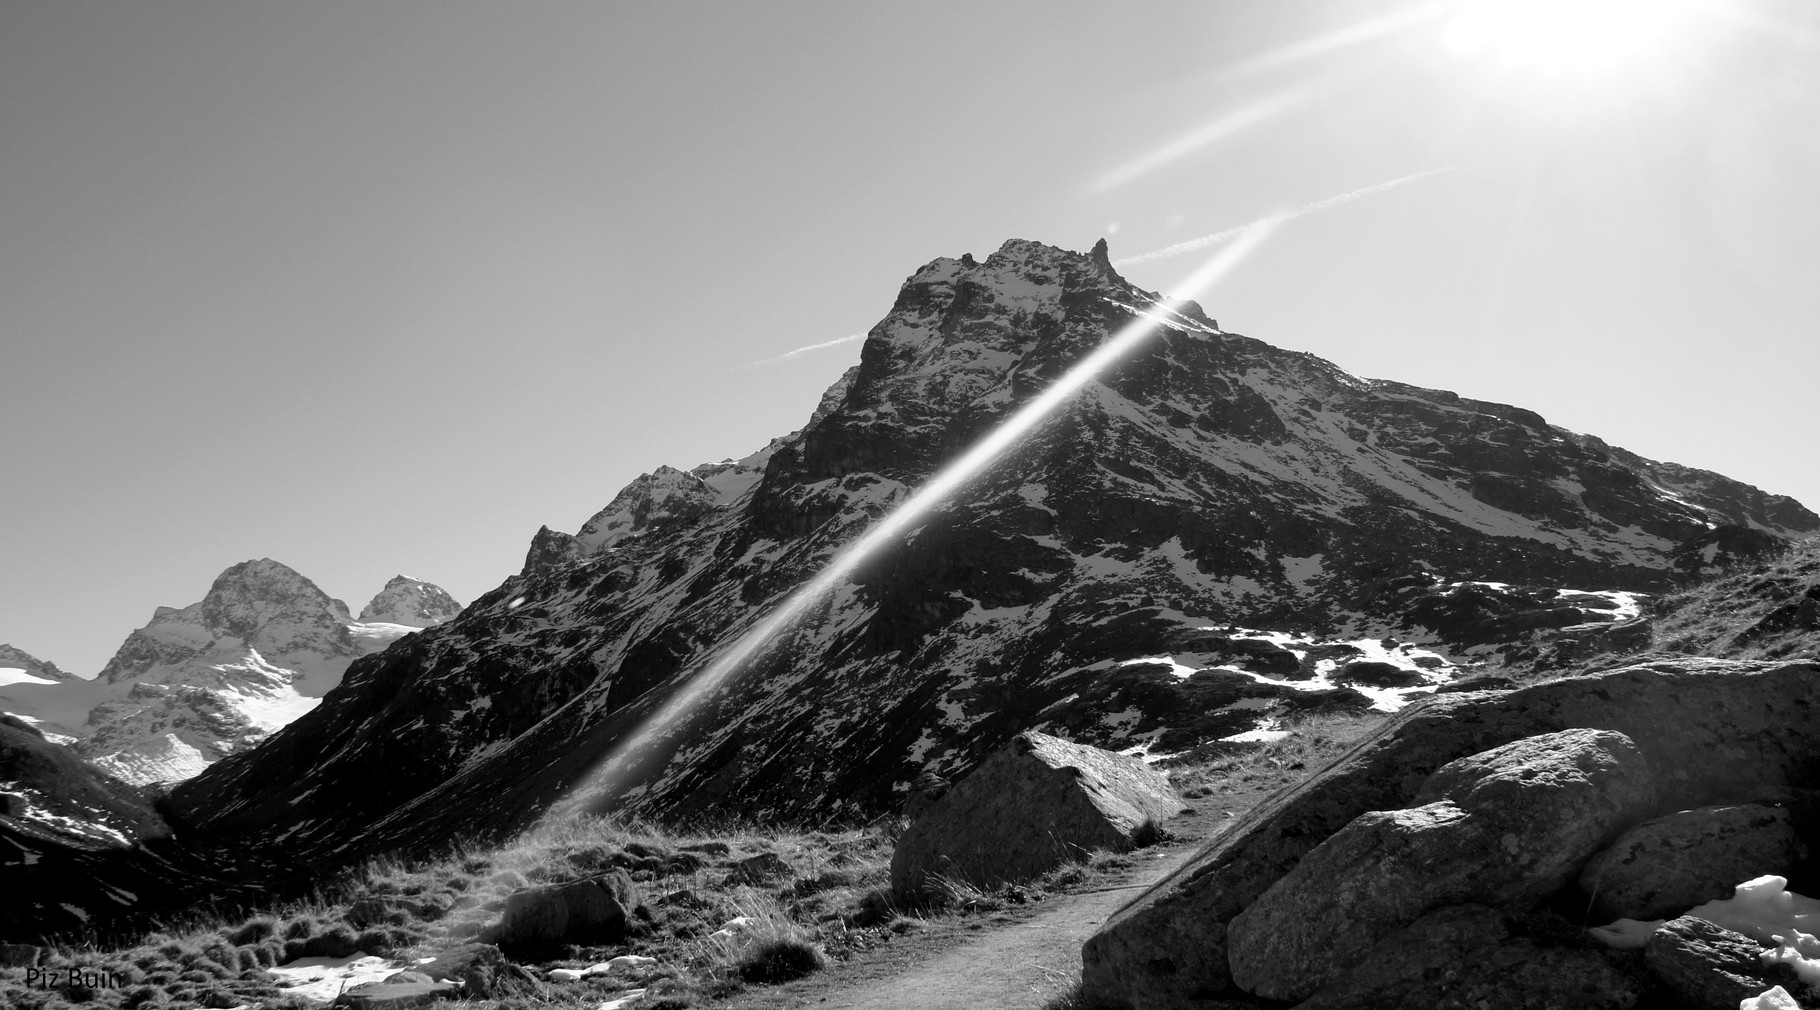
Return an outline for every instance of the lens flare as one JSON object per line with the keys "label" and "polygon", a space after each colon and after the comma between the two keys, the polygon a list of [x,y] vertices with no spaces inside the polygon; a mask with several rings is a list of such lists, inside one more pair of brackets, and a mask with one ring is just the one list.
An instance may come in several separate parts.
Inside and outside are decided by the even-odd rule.
{"label": "lens flare", "polygon": [[604,759],[544,816],[546,821],[582,812],[594,798],[616,795],[624,774],[643,747],[659,739],[787,631],[816,603],[842,582],[862,563],[895,543],[901,535],[985,469],[1016,442],[1095,377],[1163,327],[1172,325],[1170,303],[1190,297],[1225,275],[1246,258],[1282,223],[1273,217],[1250,228],[1176,286],[1164,303],[1146,310],[1056,380],[1050,386],[941,471],[837,555],[822,572],[790,594],[780,605],[697,673],[638,728],[615,744]]}
{"label": "lens flare", "polygon": [[1164,167],[1207,145],[1250,127],[1277,117],[1305,100],[1306,94],[1302,91],[1288,91],[1257,100],[1214,121],[1192,130],[1103,174],[1092,183],[1091,193],[1103,194]]}

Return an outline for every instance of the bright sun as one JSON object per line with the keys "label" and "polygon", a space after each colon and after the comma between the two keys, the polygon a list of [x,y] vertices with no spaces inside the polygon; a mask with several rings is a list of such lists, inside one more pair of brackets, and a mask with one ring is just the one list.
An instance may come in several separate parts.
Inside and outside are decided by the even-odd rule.
{"label": "bright sun", "polygon": [[1693,0],[1453,0],[1443,40],[1449,54],[1461,60],[1494,62],[1507,69],[1565,76],[1620,69],[1640,60],[1660,56],[1689,15]]}

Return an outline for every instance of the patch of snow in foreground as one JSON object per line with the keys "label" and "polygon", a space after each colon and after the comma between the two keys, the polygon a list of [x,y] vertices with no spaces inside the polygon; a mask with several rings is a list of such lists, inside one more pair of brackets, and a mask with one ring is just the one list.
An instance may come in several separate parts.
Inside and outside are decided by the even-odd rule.
{"label": "patch of snow in foreground", "polygon": [[[1731,898],[1706,903],[1685,912],[1770,946],[1758,956],[1764,964],[1788,964],[1806,985],[1820,985],[1820,923],[1820,900],[1787,891],[1787,878],[1768,874],[1737,885]],[[1612,924],[1588,930],[1594,937],[1616,948],[1637,948],[1645,945],[1650,935],[1669,920],[1641,921],[1621,918]]]}
{"label": "patch of snow in foreground", "polygon": [[296,994],[314,1002],[327,1003],[332,1001],[343,991],[358,985],[380,981],[404,969],[403,965],[373,955],[358,954],[340,958],[322,957],[301,958],[280,966],[267,969],[287,995]]}
{"label": "patch of snow in foreground", "polygon": [[1132,659],[1119,662],[1116,666],[1121,667],[1144,664],[1155,664],[1168,666],[1172,674],[1178,678],[1185,679],[1197,672],[1196,668],[1184,665],[1178,662],[1172,656],[1161,656]]}
{"label": "patch of snow in foreground", "polygon": [[1222,738],[1220,742],[1237,743],[1266,743],[1284,739],[1291,735],[1289,731],[1281,729],[1279,720],[1273,718],[1262,720],[1257,727],[1241,733]]}
{"label": "patch of snow in foreground", "polygon": [[1801,1010],[1800,1004],[1781,986],[1777,985],[1755,997],[1749,997],[1740,1001],[1739,1010]]}

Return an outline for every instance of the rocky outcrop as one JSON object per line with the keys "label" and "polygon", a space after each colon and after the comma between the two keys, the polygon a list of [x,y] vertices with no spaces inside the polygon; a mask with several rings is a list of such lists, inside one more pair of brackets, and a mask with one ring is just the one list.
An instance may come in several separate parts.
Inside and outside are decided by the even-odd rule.
{"label": "rocky outcrop", "polygon": [[1084,991],[1110,1007],[1184,1007],[1195,994],[1215,994],[1232,989],[1229,926],[1311,852],[1364,814],[1408,808],[1418,800],[1431,775],[1449,762],[1530,737],[1576,728],[1612,730],[1629,738],[1653,770],[1662,802],[1675,806],[1762,801],[1785,795],[1820,755],[1820,667],[1685,659],[1651,663],[1509,691],[1439,695],[1395,718],[1336,764],[1261,805],[1176,872],[1118,911],[1084,947]]}
{"label": "rocky outcrop", "polygon": [[1185,808],[1165,776],[1137,759],[1034,732],[1024,732],[945,793],[907,827],[896,843],[891,864],[892,888],[901,896],[923,893],[935,875],[986,887],[1030,878],[1096,849],[1125,850],[1147,822],[1155,826]]}
{"label": "rocky outcrop", "polygon": [[1586,864],[1578,880],[1599,923],[1618,919],[1659,920],[1711,901],[1728,898],[1737,883],[1768,875],[1787,876],[1809,853],[1795,827],[1789,809],[1748,803],[1680,811],[1634,826]]}
{"label": "rocky outcrop", "polygon": [[1563,945],[1558,937],[1529,935],[1507,915],[1487,907],[1469,904],[1445,907],[1426,913],[1405,927],[1368,940],[1369,950],[1358,966],[1297,1005],[1297,1010],[1386,1010],[1390,1008],[1446,1007],[1479,1010],[1532,1010],[1549,1006],[1582,1010],[1627,1010],[1638,1005],[1646,985],[1635,969],[1598,947]]}
{"label": "rocky outcrop", "polygon": [[507,896],[501,920],[480,935],[481,943],[494,944],[507,954],[548,950],[564,944],[596,944],[616,942],[624,938],[641,903],[630,877],[621,869],[569,883],[517,891]]}
{"label": "rocky outcrop", "polygon": [[1558,891],[1599,847],[1654,806],[1657,787],[1648,764],[1630,738],[1612,731],[1576,729],[1524,738],[1444,765],[1419,790],[1410,809],[1364,812],[1313,849],[1228,924],[1228,959],[1234,983],[1245,991],[1276,1000],[1301,1000],[1370,958],[1377,939],[1436,908],[1471,903],[1522,911]]}
{"label": "rocky outcrop", "polygon": [[1760,956],[1765,944],[1688,914],[1671,920],[1653,933],[1644,948],[1645,965],[1658,986],[1665,1005],[1675,1010],[1708,1010],[1715,1007],[1732,1007],[1779,984],[1794,993],[1802,988],[1794,969],[1784,964],[1765,964]]}

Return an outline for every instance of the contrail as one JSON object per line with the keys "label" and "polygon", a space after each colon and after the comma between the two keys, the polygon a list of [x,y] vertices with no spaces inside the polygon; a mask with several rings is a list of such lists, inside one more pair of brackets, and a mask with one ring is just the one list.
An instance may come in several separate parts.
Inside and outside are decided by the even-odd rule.
{"label": "contrail", "polygon": [[1189,132],[1100,176],[1089,188],[1092,193],[1103,194],[1180,158],[1207,144],[1279,115],[1305,98],[1303,92],[1288,92],[1256,101],[1221,118]]}
{"label": "contrail", "polygon": [[1436,3],[1388,14],[1293,44],[1243,62],[1225,72],[1222,76],[1229,77],[1252,73],[1317,57],[1350,46],[1359,44],[1442,16],[1445,12],[1444,5]]}
{"label": "contrail", "polygon": [[857,333],[827,341],[803,346],[773,357],[738,366],[734,370],[745,370],[785,361],[810,352],[864,339],[867,334]]}
{"label": "contrail", "polygon": [[1267,221],[1282,222],[1428,177],[1454,170],[1458,166],[1450,165],[1428,170],[1319,200],[1288,211],[1282,211],[1250,223],[1182,242],[1149,252],[1112,261],[1114,266],[1122,266],[1181,255],[1232,239]]}

